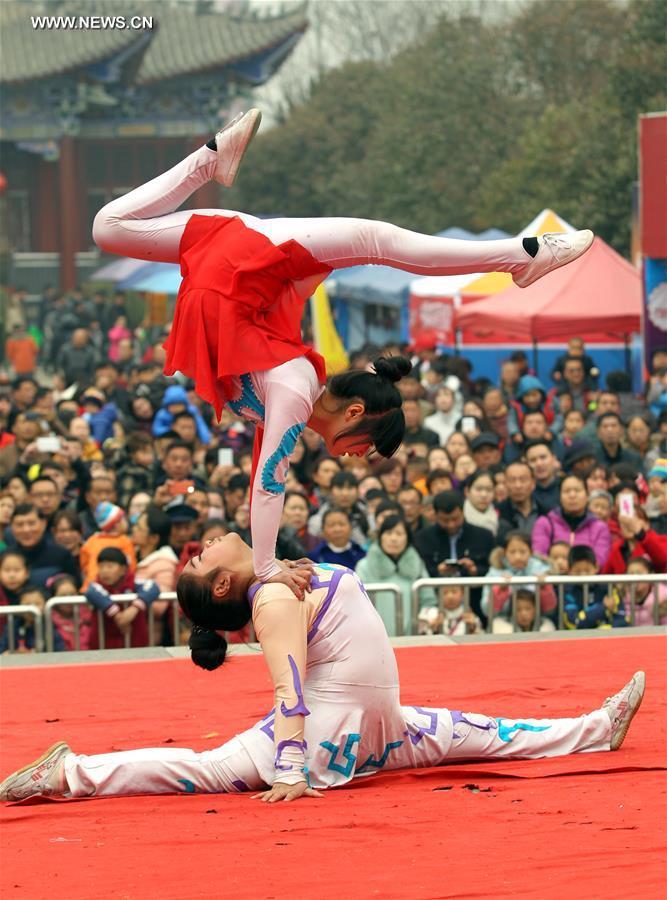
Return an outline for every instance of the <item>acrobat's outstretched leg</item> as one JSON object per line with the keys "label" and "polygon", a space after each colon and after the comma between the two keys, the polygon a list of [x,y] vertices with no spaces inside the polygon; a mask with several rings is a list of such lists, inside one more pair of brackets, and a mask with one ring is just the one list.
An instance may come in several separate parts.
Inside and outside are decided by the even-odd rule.
{"label": "acrobat's outstretched leg", "polygon": [[[510,718],[419,707],[404,707],[396,710],[401,724],[393,736],[383,727],[378,728],[382,744],[360,765],[355,753],[342,750],[343,735],[339,735],[334,755],[346,761],[347,766],[333,765],[332,744],[326,741],[315,745],[309,759],[310,777],[315,786],[328,786],[379,771],[444,765],[452,760],[507,759],[531,759],[619,749],[643,698],[646,675],[639,671],[619,692],[606,700],[601,708],[577,718],[548,719]],[[266,737],[266,716],[260,723],[216,749],[199,753],[186,749],[160,747],[89,756],[74,754],[65,742],[52,746],[37,760],[7,777],[0,785],[0,801],[19,801],[34,796],[61,796],[70,797],[176,793],[228,793],[260,789],[265,782],[259,771],[272,768],[273,740]],[[349,746],[357,748],[362,735],[347,735]]]}
{"label": "acrobat's outstretched leg", "polygon": [[525,286],[553,269],[572,261],[587,250],[594,238],[591,232],[489,241],[462,241],[421,234],[382,221],[354,218],[282,218],[263,220],[246,213],[225,209],[176,210],[197,189],[219,175],[221,158],[230,165],[237,159],[239,151],[236,130],[244,124],[242,120],[217,136],[218,151],[203,146],[165,173],[106,205],[96,216],[93,227],[94,242],[104,251],[151,261],[178,262],[180,240],[191,215],[238,217],[249,227],[263,234],[276,244],[295,239],[318,260],[336,269],[367,263],[381,264],[423,275],[442,275],[497,271],[512,272],[518,284]]}
{"label": "acrobat's outstretched leg", "polygon": [[457,711],[428,709],[417,707],[404,707],[403,711],[414,754],[414,766],[419,767],[441,765],[451,761],[490,759],[533,759],[568,755],[573,753],[615,750],[620,748],[633,718],[641,704],[645,688],[645,674],[639,671],[618,693],[607,699],[600,709],[575,718],[540,719],[504,717]]}

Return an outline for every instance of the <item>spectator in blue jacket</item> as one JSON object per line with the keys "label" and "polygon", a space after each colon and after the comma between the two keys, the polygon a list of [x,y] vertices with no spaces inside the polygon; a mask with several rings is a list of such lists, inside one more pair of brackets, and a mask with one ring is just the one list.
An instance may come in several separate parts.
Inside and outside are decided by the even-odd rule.
{"label": "spectator in blue jacket", "polygon": [[585,627],[598,627],[594,625],[582,625],[579,621],[588,621],[587,614],[593,607],[597,609],[603,605],[607,590],[607,586],[603,584],[590,585],[588,593],[589,606],[585,609],[584,602],[584,591],[583,584],[589,576],[599,574],[599,568],[595,554],[592,548],[586,545],[577,545],[570,548],[568,556],[568,574],[580,577],[583,585],[571,584],[566,586],[564,594],[564,628],[571,629]]}
{"label": "spectator in blue jacket", "polygon": [[88,423],[92,437],[100,448],[108,438],[113,437],[114,433],[113,427],[118,417],[118,409],[115,403],[105,402],[105,395],[96,389],[90,388],[82,395],[81,402],[83,409],[82,416]]}
{"label": "spectator in blue jacket", "polygon": [[508,433],[510,439],[516,443],[522,442],[521,434],[525,413],[543,411],[548,427],[553,423],[555,416],[551,399],[548,395],[542,383],[536,376],[527,374],[521,377],[518,384],[515,400],[510,401],[510,408],[507,421]]}
{"label": "spectator in blue jacket", "polygon": [[205,422],[201,413],[193,404],[189,403],[186,390],[180,385],[171,385],[165,392],[160,409],[156,413],[153,424],[153,436],[158,437],[173,429],[174,418],[180,413],[187,412],[195,419],[198,439],[205,445],[209,445],[211,438],[211,433]]}
{"label": "spectator in blue jacket", "polygon": [[322,532],[324,540],[313,552],[311,557],[314,562],[338,564],[349,568],[354,569],[359,561],[364,558],[365,552],[359,545],[351,539],[352,525],[349,513],[344,510],[333,507],[325,512],[322,521]]}
{"label": "spectator in blue jacket", "polygon": [[623,595],[614,587],[604,596],[603,600],[592,604],[585,610],[579,612],[576,623],[577,629],[608,628],[627,627],[632,623],[626,612],[623,600]]}

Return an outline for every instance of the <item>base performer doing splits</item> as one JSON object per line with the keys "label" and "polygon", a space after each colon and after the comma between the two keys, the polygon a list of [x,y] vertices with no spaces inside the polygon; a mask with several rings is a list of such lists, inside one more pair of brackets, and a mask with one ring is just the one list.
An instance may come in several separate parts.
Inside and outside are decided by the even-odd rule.
{"label": "base performer doing splits", "polygon": [[395,657],[382,622],[355,573],[339,566],[316,565],[310,593],[300,602],[284,583],[262,584],[254,576],[251,550],[236,534],[211,541],[199,557],[189,562],[177,586],[183,610],[196,624],[191,641],[194,661],[212,670],[223,661],[227,643],[213,631],[241,628],[251,617],[275,686],[275,708],[254,726],[214,750],[202,752],[162,747],[90,756],[74,754],[66,743],[55,744],[37,761],[8,777],[0,786],[0,800],[19,801],[31,796],[94,797],[141,794],[260,791],[263,801],[290,800],[381,771],[442,765],[451,760],[492,758],[525,759],[618,749],[642,700],[645,679],[642,671],[599,709],[575,718],[545,719],[519,718],[401,705]]}
{"label": "base performer doing splits", "polygon": [[180,262],[183,277],[167,347],[166,375],[181,372],[194,379],[197,393],[220,413],[223,404],[258,426],[253,465],[251,516],[255,573],[260,580],[286,583],[302,598],[307,581],[303,571],[283,567],[275,560],[275,547],[282,511],[287,460],[306,424],[322,435],[330,455],[363,454],[372,446],[383,456],[391,456],[402,442],[404,426],[400,395],[393,383],[410,371],[409,361],[399,358],[376,364],[377,375],[348,371],[327,385],[323,358],[302,342],[300,324],[305,301],[332,270],[364,263],[383,264],[419,274],[445,274],[499,271],[511,272],[516,283],[525,286],[582,255],[594,240],[591,231],[484,242],[452,240],[418,234],[384,222],[349,218],[279,218],[262,220],[246,213],[220,209],[176,210],[199,188],[212,179],[230,187],[262,115],[256,109],[238,117],[206,144],[168,171],[107,205],[95,217],[92,236],[103,251],[150,261]]}

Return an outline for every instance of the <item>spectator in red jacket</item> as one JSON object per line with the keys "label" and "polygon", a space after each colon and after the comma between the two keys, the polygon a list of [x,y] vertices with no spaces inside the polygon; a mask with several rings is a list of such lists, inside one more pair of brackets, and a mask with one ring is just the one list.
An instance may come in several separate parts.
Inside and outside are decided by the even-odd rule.
{"label": "spectator in red jacket", "polygon": [[[128,633],[130,645],[134,647],[145,646],[149,643],[146,610],[159,595],[159,588],[154,581],[135,582],[128,559],[118,547],[107,547],[100,552],[97,561],[98,565],[97,580],[91,583],[85,592],[86,598],[90,604],[103,613],[103,628],[104,644],[100,642],[99,617],[93,614],[90,642],[91,649],[108,648],[119,648],[125,646],[125,637]],[[128,605],[123,608],[112,599],[112,595],[135,593],[139,596]]]}
{"label": "spectator in red jacket", "polygon": [[656,572],[662,573],[667,572],[667,536],[658,534],[650,528],[649,522],[643,510],[638,510],[634,516],[619,516],[620,536],[614,540],[608,560],[602,570],[602,574],[625,574],[630,560],[639,557],[649,558]]}

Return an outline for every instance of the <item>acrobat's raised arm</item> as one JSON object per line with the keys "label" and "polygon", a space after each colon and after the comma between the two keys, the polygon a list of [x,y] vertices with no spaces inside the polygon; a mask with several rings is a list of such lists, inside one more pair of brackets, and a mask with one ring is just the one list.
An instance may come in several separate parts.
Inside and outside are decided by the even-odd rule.
{"label": "acrobat's raised arm", "polygon": [[298,439],[312,413],[312,406],[306,397],[287,386],[269,384],[267,392],[264,431],[262,445],[253,481],[251,503],[251,524],[254,572],[260,580],[266,581],[281,570],[275,558],[276,542],[283,512],[285,488],[284,483],[289,464],[288,459],[295,447]]}

